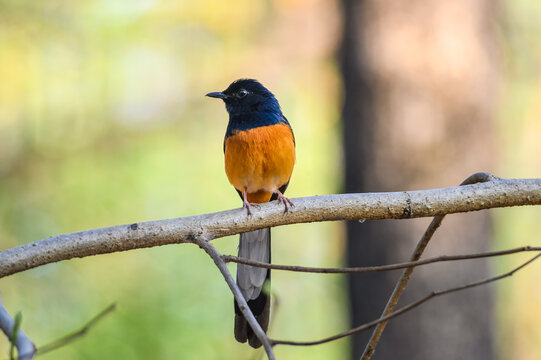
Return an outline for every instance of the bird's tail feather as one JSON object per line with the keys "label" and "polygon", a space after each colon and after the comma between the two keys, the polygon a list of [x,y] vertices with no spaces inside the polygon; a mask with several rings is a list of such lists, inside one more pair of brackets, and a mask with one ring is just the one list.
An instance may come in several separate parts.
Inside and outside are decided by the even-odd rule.
{"label": "bird's tail feather", "polygon": [[[270,311],[270,270],[241,264],[237,264],[237,282],[243,295],[256,319],[264,331],[266,332],[268,328]],[[252,260],[270,263],[271,259],[271,245],[270,228],[266,228],[246,233],[240,234],[239,249],[238,256]],[[235,337],[238,341],[243,343],[248,341],[251,347],[257,348],[262,345],[258,339],[242,314],[236,302],[235,303]]]}

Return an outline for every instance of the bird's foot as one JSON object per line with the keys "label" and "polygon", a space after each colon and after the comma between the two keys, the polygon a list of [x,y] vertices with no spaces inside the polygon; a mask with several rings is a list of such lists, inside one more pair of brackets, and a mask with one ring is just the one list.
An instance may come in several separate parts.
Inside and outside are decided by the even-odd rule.
{"label": "bird's foot", "polygon": [[287,213],[289,210],[289,206],[294,207],[294,205],[292,201],[284,196],[278,189],[276,192],[277,196],[277,200],[282,202],[284,204],[285,208],[284,213]]}
{"label": "bird's foot", "polygon": [[252,215],[252,207],[260,208],[260,204],[258,203],[251,203],[245,200],[243,202],[243,207],[247,209],[247,215]]}
{"label": "bird's foot", "polygon": [[247,189],[245,186],[243,193],[243,207],[247,209],[247,214],[248,216],[252,215],[251,209],[253,208],[251,207],[255,207],[259,208],[261,204],[257,203],[250,203],[247,199]]}

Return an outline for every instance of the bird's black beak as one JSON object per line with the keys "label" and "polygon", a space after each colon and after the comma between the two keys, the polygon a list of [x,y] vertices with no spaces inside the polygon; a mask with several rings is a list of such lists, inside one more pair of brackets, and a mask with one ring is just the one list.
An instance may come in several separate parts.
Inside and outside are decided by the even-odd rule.
{"label": "bird's black beak", "polygon": [[222,92],[212,92],[205,95],[209,97],[216,98],[224,99],[228,98],[228,95],[227,95]]}

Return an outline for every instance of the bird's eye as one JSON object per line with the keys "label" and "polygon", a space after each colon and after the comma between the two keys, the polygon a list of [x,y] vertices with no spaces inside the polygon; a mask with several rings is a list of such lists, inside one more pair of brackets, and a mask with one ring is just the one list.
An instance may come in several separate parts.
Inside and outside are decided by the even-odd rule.
{"label": "bird's eye", "polygon": [[248,93],[248,91],[244,89],[239,90],[236,94],[236,95],[238,98],[242,98],[246,96]]}

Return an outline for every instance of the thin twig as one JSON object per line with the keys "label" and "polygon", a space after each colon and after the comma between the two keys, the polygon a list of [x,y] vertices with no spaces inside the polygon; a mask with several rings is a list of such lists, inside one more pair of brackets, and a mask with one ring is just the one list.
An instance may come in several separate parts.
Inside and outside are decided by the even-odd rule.
{"label": "thin twig", "polygon": [[239,209],[176,219],[136,223],[55,236],[0,252],[0,278],[39,266],[67,259],[177,243],[192,243],[194,238],[203,233],[207,234],[213,239],[263,228],[289,224],[341,220],[396,219],[415,218],[509,206],[526,205],[541,205],[541,179],[501,179],[493,177],[488,183],[439,189],[401,192],[328,195],[294,199],[295,205],[287,214],[283,214],[283,206],[279,206],[275,201],[263,204],[250,216],[246,216],[246,210]]}
{"label": "thin twig", "polygon": [[[386,316],[393,312],[401,295],[405,289],[410,279],[414,269],[413,267],[406,268],[397,282],[381,316]],[[441,224],[446,214],[442,214],[434,217],[421,239],[417,245],[411,258],[411,262],[419,260],[432,237]],[[378,324],[374,330],[367,344],[361,357],[361,360],[370,360],[388,321],[383,321]],[[475,173],[462,182],[459,186],[469,185],[481,182],[489,182],[499,179],[492,175],[487,173]]]}
{"label": "thin twig", "polygon": [[200,236],[194,239],[194,242],[210,256],[222,274],[230,289],[238,306],[254,333],[263,345],[266,353],[269,360],[276,360],[271,343],[254,316],[235,281],[230,273],[226,263],[222,260],[222,256],[212,244],[204,236]]}
{"label": "thin twig", "polygon": [[378,319],[354,328],[342,333],[316,341],[307,341],[305,342],[297,341],[277,340],[271,339],[273,345],[311,346],[330,342],[344,337],[353,335],[376,326],[400,315],[417,307],[431,299],[439,296],[468,289],[506,278],[511,276],[540,257],[541,253],[540,253],[524,263],[510,271],[501,275],[489,278],[479,281],[456,287],[440,291],[434,291],[422,298]]}
{"label": "thin twig", "polygon": [[296,272],[314,273],[335,274],[361,273],[370,272],[389,271],[411,267],[415,267],[433,263],[442,262],[483,258],[500,256],[524,252],[541,251],[541,247],[525,246],[507,250],[460,255],[446,255],[410,262],[398,263],[386,265],[363,267],[329,268],[296,266],[292,265],[282,265],[265,263],[231,255],[222,255],[222,259],[226,262],[233,262],[263,268]]}
{"label": "thin twig", "polygon": [[20,327],[17,332],[15,341],[13,341],[13,337],[15,322],[11,316],[4,307],[2,303],[0,297],[0,328],[11,342],[14,342],[18,352],[20,360],[29,360],[33,359],[36,349],[33,343]]}
{"label": "thin twig", "polygon": [[20,328],[22,320],[22,314],[19,310],[19,312],[17,312],[14,318],[14,324],[11,332],[10,343],[9,354],[10,360],[14,360],[15,358],[15,348],[16,348],[15,344],[17,340],[18,334],[18,332]]}
{"label": "thin twig", "polygon": [[48,344],[39,347],[37,351],[37,355],[41,355],[57,349],[66,345],[82,337],[88,333],[91,329],[106,316],[110,313],[116,310],[116,305],[117,304],[113,303],[96,315],[78,330],[73,332],[58,339]]}

